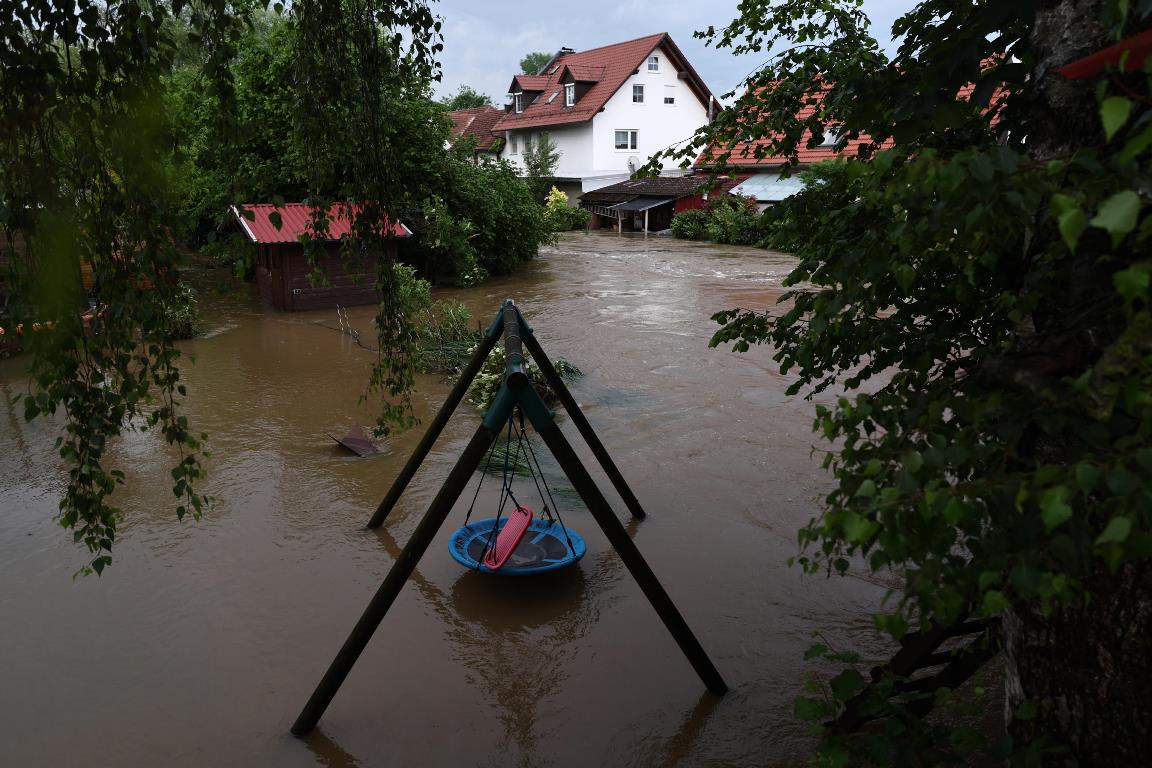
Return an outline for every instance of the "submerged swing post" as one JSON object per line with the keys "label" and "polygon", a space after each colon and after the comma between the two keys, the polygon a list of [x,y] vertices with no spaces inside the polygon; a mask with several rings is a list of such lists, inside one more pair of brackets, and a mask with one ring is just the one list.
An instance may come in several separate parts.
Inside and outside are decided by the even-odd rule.
{"label": "submerged swing post", "polygon": [[[413,476],[498,338],[503,334],[507,354],[505,379],[492,405],[386,577],[294,723],[290,731],[299,737],[313,730],[435,536],[517,405],[522,409],[553,454],[604,533],[709,691],[720,696],[727,691],[727,686],[555,422],[553,413],[545,406],[524,372],[521,331],[525,332],[534,355],[538,349],[542,370],[558,392],[565,393],[572,405],[564,404],[571,414],[580,412],[510,299],[505,302],[455,388],[370,523],[370,527],[379,526]],[[584,419],[581,434],[604,450]],[[623,489],[634,499],[617,470],[613,482]],[[605,451],[600,464],[612,464]]]}
{"label": "submerged swing post", "polygon": [[492,444],[498,437],[504,423],[510,415],[515,400],[500,397],[476,431],[386,577],[291,728],[292,733],[299,736],[306,734],[314,728],[412,573]]}

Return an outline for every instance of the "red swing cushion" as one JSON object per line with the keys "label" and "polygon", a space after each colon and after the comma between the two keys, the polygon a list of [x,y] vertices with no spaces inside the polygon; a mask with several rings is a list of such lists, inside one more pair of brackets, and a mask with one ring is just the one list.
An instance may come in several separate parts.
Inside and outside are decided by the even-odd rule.
{"label": "red swing cushion", "polygon": [[488,549],[483,558],[483,565],[492,570],[498,570],[505,565],[521,541],[533,519],[533,513],[529,508],[518,506],[511,514],[500,531],[493,546]]}

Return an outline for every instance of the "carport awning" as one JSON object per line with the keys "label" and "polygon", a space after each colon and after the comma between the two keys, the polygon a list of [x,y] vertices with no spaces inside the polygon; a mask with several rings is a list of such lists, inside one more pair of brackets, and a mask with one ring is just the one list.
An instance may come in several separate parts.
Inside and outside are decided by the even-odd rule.
{"label": "carport awning", "polygon": [[657,198],[643,197],[624,202],[609,207],[618,211],[632,211],[641,212],[674,201],[676,197],[665,197]]}
{"label": "carport awning", "polygon": [[746,197],[750,196],[761,202],[777,202],[801,191],[804,187],[804,182],[796,175],[785,178],[781,178],[779,174],[762,173],[753,175],[731,189],[729,194]]}

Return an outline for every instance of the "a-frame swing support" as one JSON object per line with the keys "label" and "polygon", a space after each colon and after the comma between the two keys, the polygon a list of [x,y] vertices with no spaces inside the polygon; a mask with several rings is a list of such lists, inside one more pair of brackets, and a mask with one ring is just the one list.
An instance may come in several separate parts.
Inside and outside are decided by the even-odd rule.
{"label": "a-frame swing support", "polygon": [[729,689],[604,497],[528,379],[523,366],[523,348],[526,344],[536,363],[635,518],[645,516],[639,504],[510,298],[506,300],[437,416],[370,521],[368,527],[378,527],[404,491],[496,343],[503,335],[507,356],[505,378],[497,397],[392,567],[290,730],[296,735],[308,734],[316,725],[422,557],[517,405],[543,440],[611,544],[709,691],[720,696]]}

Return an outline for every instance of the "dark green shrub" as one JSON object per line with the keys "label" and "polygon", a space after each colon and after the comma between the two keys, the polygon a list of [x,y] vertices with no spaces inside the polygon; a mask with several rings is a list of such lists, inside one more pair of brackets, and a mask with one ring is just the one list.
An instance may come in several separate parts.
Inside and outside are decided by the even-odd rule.
{"label": "dark green shrub", "polygon": [[702,209],[695,209],[682,212],[672,216],[671,227],[674,237],[679,239],[696,240],[703,240],[707,239],[708,212]]}

